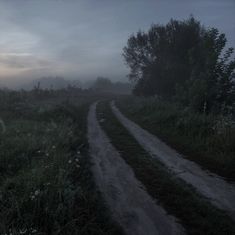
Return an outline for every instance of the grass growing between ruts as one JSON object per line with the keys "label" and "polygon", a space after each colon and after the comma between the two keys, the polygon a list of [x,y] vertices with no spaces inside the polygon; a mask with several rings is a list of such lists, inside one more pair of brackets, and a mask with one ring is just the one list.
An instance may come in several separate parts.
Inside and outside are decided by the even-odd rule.
{"label": "grass growing between ruts", "polygon": [[[3,133],[0,128],[0,234],[14,235],[23,234],[81,234],[85,235],[90,234],[100,235],[107,234],[122,234],[118,226],[111,221],[109,214],[104,205],[100,195],[96,190],[90,170],[90,165],[86,135],[87,113],[90,101],[79,103],[79,97],[76,105],[61,102],[46,108],[42,105],[34,105],[30,103],[20,101],[4,105],[0,111],[0,116],[4,122],[5,129]],[[44,103],[49,103],[44,100]]]}
{"label": "grass growing between ruts", "polygon": [[136,176],[145,186],[148,192],[152,197],[157,199],[162,206],[171,214],[178,218],[188,234],[215,234],[219,235],[224,234],[234,234],[235,230],[234,224],[230,217],[223,212],[213,206],[207,201],[196,193],[193,188],[171,175],[163,166],[163,165],[156,160],[151,158],[120,123],[113,114],[108,103],[103,102],[103,103],[98,104],[97,114],[98,112],[98,118],[104,120],[101,124],[113,144],[121,154],[124,159],[132,168]]}
{"label": "grass growing between ruts", "polygon": [[203,167],[229,180],[235,180],[235,125],[233,117],[227,117],[210,114],[201,114],[187,108],[183,107],[176,103],[159,100],[157,97],[146,98],[140,97],[129,96],[122,99],[117,99],[117,104],[121,111],[129,118],[153,134],[157,136],[173,147],[181,153],[185,154],[189,159],[194,161]]}

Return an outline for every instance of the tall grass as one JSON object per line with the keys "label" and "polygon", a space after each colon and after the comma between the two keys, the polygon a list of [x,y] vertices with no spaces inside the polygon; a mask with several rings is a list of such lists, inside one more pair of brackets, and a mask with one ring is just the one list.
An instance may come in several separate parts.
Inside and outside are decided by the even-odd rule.
{"label": "tall grass", "polygon": [[[99,195],[95,188],[90,170],[89,156],[87,152],[86,131],[86,117],[90,101],[83,99],[75,101],[76,105],[69,103],[66,98],[65,102],[61,102],[61,98],[58,97],[59,102],[55,102],[48,106],[50,100],[41,99],[29,100],[22,98],[21,94],[17,93],[7,94],[4,94],[9,97],[0,101],[1,108],[0,114],[5,126],[5,132],[0,131],[0,234],[97,234],[121,234],[120,230],[111,221]],[[9,104],[5,103],[8,98]]]}
{"label": "tall grass", "polygon": [[137,179],[142,183],[149,194],[158,201],[168,213],[175,216],[180,224],[185,228],[187,234],[215,234],[219,235],[226,234],[234,234],[235,228],[233,220],[224,212],[216,208],[205,198],[198,194],[192,187],[173,175],[156,159],[150,157],[148,153],[144,150],[134,138],[118,120],[113,113],[108,102],[103,102],[98,104],[97,108],[98,110],[97,115],[99,120],[104,120],[100,124],[110,139],[115,148],[120,152],[121,156],[132,168]]}
{"label": "tall grass", "polygon": [[234,120],[230,117],[219,116],[196,113],[189,109],[181,106],[179,104],[162,101],[154,97],[152,98],[146,98],[129,97],[121,99],[117,103],[120,108],[125,114],[145,128],[162,139],[170,145],[177,149],[187,157],[200,164],[204,167],[228,179],[235,180],[235,125]]}

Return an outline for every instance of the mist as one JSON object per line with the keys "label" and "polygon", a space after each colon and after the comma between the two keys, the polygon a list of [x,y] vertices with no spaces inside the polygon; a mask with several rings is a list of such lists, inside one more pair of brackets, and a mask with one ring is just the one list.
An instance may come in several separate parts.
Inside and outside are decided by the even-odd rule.
{"label": "mist", "polygon": [[235,31],[234,24],[230,23],[235,21],[235,3],[233,0],[221,1],[218,0],[214,1],[209,0],[205,1],[171,1],[173,0],[161,1],[152,0],[144,1],[108,1],[104,0],[97,2],[86,1],[82,0],[76,1],[50,1],[46,0],[38,1],[28,1],[24,0],[16,1],[12,0],[8,1],[2,0],[0,3],[0,25],[1,29],[0,44],[1,48],[0,55],[0,86],[8,86],[14,88],[22,88],[32,81],[32,80],[50,76],[54,77],[59,76],[63,77],[67,80],[78,80],[83,81],[96,79],[97,76],[107,77],[114,81],[127,81],[128,69],[124,62],[122,55],[122,49],[126,44],[127,40],[132,33],[140,30],[146,31],[152,23],[164,24],[168,22],[170,18],[179,19],[187,18],[191,14],[200,19],[205,26],[215,27],[226,34],[228,41],[228,46],[235,46]]}
{"label": "mist", "polygon": [[222,235],[235,234],[235,49],[235,0],[229,0],[37,0],[0,0],[0,230],[0,235],[76,235],[162,235],[205,234]]}

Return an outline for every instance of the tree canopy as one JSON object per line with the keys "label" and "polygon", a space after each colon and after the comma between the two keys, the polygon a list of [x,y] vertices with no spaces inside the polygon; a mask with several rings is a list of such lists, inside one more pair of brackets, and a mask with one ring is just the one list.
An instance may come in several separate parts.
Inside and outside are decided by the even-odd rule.
{"label": "tree canopy", "polygon": [[220,110],[225,107],[233,105],[234,101],[235,88],[234,79],[235,60],[232,58],[233,48],[228,48],[225,52],[226,43],[226,39],[225,35],[220,33],[217,29],[213,28],[206,29],[200,22],[194,19],[194,16],[184,21],[171,20],[167,25],[152,25],[148,32],[144,32],[140,31],[130,36],[126,47],[124,47],[123,54],[126,63],[130,68],[129,79],[135,82],[134,94],[146,96],[157,95],[169,99],[176,98],[186,105],[190,105],[200,111]]}

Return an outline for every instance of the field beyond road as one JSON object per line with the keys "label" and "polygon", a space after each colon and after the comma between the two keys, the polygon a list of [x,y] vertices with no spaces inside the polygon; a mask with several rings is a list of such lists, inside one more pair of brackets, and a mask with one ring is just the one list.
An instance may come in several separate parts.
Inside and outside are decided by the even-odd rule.
{"label": "field beyond road", "polygon": [[[185,147],[184,153],[195,150],[194,154],[185,156],[188,160],[192,160],[201,167],[206,173],[208,168],[212,173],[212,179],[214,173],[224,176],[232,186],[233,176],[233,139],[234,129],[218,129],[213,118],[209,116],[193,116],[188,112],[177,107],[152,99],[144,99],[128,96],[116,96],[86,91],[75,93],[64,90],[52,91],[41,90],[28,92],[0,91],[0,226],[0,234],[55,234],[114,235],[129,234],[135,230],[135,234],[145,235],[146,230],[151,235],[155,235],[157,230],[160,234],[214,234],[218,235],[234,233],[235,229],[231,214],[220,208],[196,188],[190,182],[179,177],[165,166],[159,159],[155,159],[135,138],[117,117],[110,105],[111,100],[116,99],[116,104],[125,115],[153,134],[161,138],[181,152],[180,145]],[[218,149],[221,155],[227,154],[224,159],[219,159]],[[98,101],[97,110],[93,104]],[[226,147],[218,145],[224,143]],[[199,152],[198,145],[202,148]],[[213,163],[213,153],[215,158]]]}

